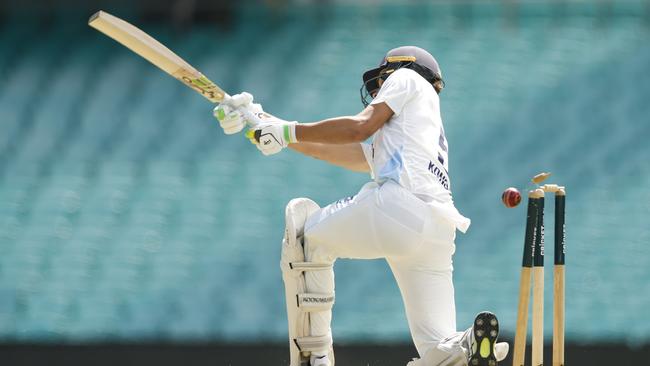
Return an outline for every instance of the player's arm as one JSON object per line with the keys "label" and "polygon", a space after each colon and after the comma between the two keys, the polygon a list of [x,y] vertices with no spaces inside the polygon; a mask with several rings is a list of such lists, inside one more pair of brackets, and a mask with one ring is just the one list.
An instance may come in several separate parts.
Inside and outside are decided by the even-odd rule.
{"label": "player's arm", "polygon": [[297,141],[327,144],[343,144],[356,143],[364,141],[370,137],[392,117],[393,112],[387,104],[382,102],[377,104],[371,104],[358,114],[354,116],[349,116],[327,119],[319,122],[299,124],[295,126],[295,136]]}
{"label": "player's arm", "polygon": [[[369,105],[357,115],[332,118],[317,122],[299,124],[282,120],[263,111],[260,105],[251,103],[253,97],[246,93],[242,93],[229,98],[214,109],[214,114],[226,134],[238,133],[248,123],[241,109],[246,109],[249,115],[255,115],[257,120],[246,135],[265,155],[275,154],[291,144],[302,142],[306,145],[293,149],[307,155],[331,162],[336,165],[357,167],[365,165],[361,160],[362,155],[359,151],[359,146],[350,147],[340,150],[330,149],[320,145],[335,145],[358,144],[371,136],[387,122],[394,114],[391,108],[384,102]],[[350,153],[355,152],[348,160],[344,160],[344,155]],[[307,145],[306,143],[320,144],[318,145]],[[365,167],[361,171],[368,171]]]}
{"label": "player's arm", "polygon": [[298,142],[305,142],[335,145],[363,142],[385,124],[393,115],[391,108],[385,103],[378,103],[369,106],[355,116],[338,117],[312,123],[301,124],[281,120],[274,117],[274,121],[270,123],[264,123],[257,125],[247,132],[247,137],[266,155],[275,154],[291,144]]}
{"label": "player's arm", "polygon": [[329,144],[309,142],[297,142],[289,145],[289,148],[303,154],[353,171],[362,172],[369,172],[370,168],[364,155],[362,147],[360,143],[337,144]]}

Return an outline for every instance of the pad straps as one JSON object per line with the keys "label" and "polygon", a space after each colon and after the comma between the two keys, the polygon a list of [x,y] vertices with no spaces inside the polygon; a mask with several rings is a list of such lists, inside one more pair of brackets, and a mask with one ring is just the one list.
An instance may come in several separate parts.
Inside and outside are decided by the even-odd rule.
{"label": "pad straps", "polygon": [[327,335],[323,336],[313,336],[299,337],[293,340],[300,352],[307,352],[320,351],[328,348],[332,346],[332,340],[331,335]]}

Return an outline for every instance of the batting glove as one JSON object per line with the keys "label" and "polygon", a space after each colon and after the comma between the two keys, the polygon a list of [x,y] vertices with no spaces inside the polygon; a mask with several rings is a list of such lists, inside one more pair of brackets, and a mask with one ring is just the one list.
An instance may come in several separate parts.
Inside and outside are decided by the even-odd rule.
{"label": "batting glove", "polygon": [[259,125],[254,128],[247,131],[246,135],[253,144],[265,155],[272,155],[277,153],[288,146],[289,144],[298,142],[295,131],[297,122],[291,122],[285,121],[265,113],[271,120],[264,120],[265,123]]}
{"label": "batting glove", "polygon": [[258,104],[252,104],[253,96],[246,92],[245,92],[231,96],[227,96],[218,106],[214,108],[213,113],[214,117],[218,120],[220,125],[226,134],[234,134],[239,132],[246,126],[247,122],[246,114],[243,112],[247,110],[252,111],[258,108],[261,112],[261,106]]}

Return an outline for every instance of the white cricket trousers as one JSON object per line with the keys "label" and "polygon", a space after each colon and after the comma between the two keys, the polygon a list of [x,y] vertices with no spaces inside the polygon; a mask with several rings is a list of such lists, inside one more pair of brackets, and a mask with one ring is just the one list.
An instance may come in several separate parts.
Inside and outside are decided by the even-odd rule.
{"label": "white cricket trousers", "polygon": [[[421,357],[445,338],[456,332],[456,319],[452,273],[452,258],[455,248],[455,225],[439,215],[428,205],[393,181],[388,181],[380,186],[373,182],[366,184],[356,196],[333,203],[319,210],[308,219],[305,226],[305,252],[307,261],[332,263],[338,258],[369,259],[386,258],[401,292],[413,341]],[[313,293],[334,293],[334,274],[332,270],[305,272],[307,291]],[[311,314],[311,331],[314,336],[331,334],[331,310]]]}

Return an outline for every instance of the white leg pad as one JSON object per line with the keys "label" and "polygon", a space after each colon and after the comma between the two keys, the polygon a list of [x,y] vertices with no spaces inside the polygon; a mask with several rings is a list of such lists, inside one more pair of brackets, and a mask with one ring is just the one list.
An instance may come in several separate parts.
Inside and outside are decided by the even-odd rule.
{"label": "white leg pad", "polygon": [[308,217],[320,208],[316,203],[306,198],[298,198],[290,201],[285,210],[286,227],[282,247],[281,266],[285,290],[289,331],[290,366],[304,366],[309,365],[310,352],[319,351],[330,348],[329,357],[333,366],[334,361],[331,336],[311,336],[309,313],[331,309],[335,298],[334,293],[325,294],[313,293],[308,293],[306,289],[304,271],[332,270],[332,264],[306,262],[303,247],[304,226]]}

